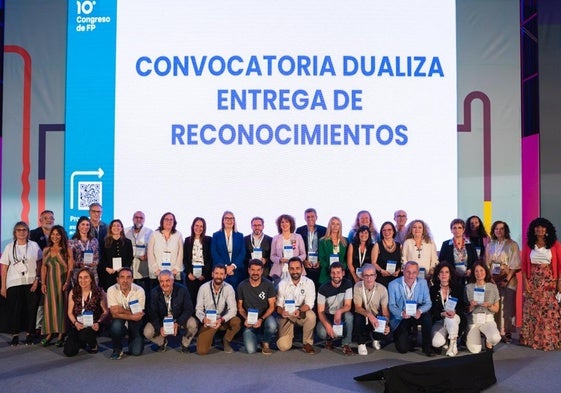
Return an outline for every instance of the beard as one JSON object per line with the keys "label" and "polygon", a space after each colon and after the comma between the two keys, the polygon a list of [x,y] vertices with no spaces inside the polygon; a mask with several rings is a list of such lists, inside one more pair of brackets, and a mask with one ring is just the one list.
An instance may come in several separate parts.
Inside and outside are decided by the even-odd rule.
{"label": "beard", "polygon": [[134,226],[134,227],[136,230],[140,230],[143,226],[143,224],[139,224],[135,223]]}
{"label": "beard", "polygon": [[214,278],[213,281],[216,286],[220,286],[222,284],[224,280],[221,278]]}
{"label": "beard", "polygon": [[291,274],[291,276],[292,280],[296,280],[295,281],[300,279],[301,278],[301,274],[299,273],[295,273]]}

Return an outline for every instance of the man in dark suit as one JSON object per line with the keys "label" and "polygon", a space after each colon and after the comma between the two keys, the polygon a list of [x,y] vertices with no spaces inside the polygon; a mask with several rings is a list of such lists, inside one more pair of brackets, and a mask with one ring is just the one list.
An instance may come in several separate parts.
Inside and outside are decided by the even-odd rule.
{"label": "man in dark suit", "polygon": [[320,287],[318,283],[320,268],[319,269],[318,249],[319,240],[326,235],[326,227],[320,225],[316,225],[317,217],[317,211],[313,208],[309,208],[305,210],[305,217],[306,225],[297,228],[296,232],[302,236],[306,248],[307,256],[306,260],[304,262],[304,266],[306,269],[307,276],[314,281],[316,289]]}
{"label": "man in dark suit", "polygon": [[246,251],[243,270],[247,272],[249,259],[260,259],[263,264],[263,277],[268,278],[272,262],[270,258],[272,237],[269,236],[263,233],[264,227],[264,220],[260,217],[254,217],[251,221],[252,234],[244,237],[244,243]]}

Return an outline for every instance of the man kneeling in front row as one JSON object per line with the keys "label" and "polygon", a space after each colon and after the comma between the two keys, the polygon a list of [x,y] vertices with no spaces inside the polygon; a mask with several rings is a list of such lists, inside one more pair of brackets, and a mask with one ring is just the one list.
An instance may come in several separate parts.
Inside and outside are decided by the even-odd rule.
{"label": "man kneeling in front row", "polygon": [[151,294],[149,314],[149,321],[144,329],[144,334],[146,338],[158,345],[158,352],[162,352],[166,351],[168,343],[168,336],[177,336],[181,328],[186,330],[181,342],[181,351],[184,353],[189,353],[189,346],[193,338],[197,332],[197,323],[193,315],[193,307],[188,290],[185,286],[174,282],[174,277],[172,272],[168,270],[162,270],[158,276],[159,286],[152,289]]}

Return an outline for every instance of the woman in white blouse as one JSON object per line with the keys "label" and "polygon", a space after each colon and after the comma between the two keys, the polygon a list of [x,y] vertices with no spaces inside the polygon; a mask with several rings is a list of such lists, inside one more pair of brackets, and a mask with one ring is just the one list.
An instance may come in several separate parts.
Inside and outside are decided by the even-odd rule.
{"label": "woman in white blouse", "polygon": [[183,239],[182,234],[176,229],[177,223],[174,213],[169,212],[165,212],[161,218],[159,227],[153,232],[150,238],[147,249],[149,272],[150,279],[152,280],[152,287],[157,286],[157,277],[161,270],[167,270],[171,271],[176,281],[181,281],[181,273],[183,270]]}
{"label": "woman in white blouse", "polygon": [[438,259],[436,251],[436,246],[433,240],[429,229],[426,223],[423,220],[417,219],[411,222],[408,227],[406,238],[402,246],[402,263],[404,264],[409,261],[414,261],[418,263],[420,270],[424,269],[426,279],[430,280],[432,276],[434,268],[438,263]]}

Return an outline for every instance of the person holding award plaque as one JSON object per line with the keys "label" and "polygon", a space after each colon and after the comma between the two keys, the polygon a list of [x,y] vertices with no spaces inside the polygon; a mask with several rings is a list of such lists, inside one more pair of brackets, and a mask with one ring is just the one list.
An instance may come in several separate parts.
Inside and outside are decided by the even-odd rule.
{"label": "person holding award plaque", "polygon": [[475,247],[464,237],[465,229],[465,222],[461,219],[457,218],[451,221],[450,229],[454,238],[444,241],[442,244],[438,258],[440,262],[446,261],[455,267],[455,275],[462,287],[465,286],[465,281],[471,276],[473,264],[479,259]]}
{"label": "person holding award plaque", "polygon": [[[288,270],[288,262],[290,258],[297,257],[303,261],[306,259],[306,250],[302,236],[294,232],[296,229],[294,218],[287,214],[283,214],[277,218],[276,223],[279,234],[273,237],[271,247],[271,259],[273,264],[270,273],[271,277],[276,286],[284,278],[290,277]],[[303,274],[307,274],[304,269]]]}
{"label": "person holding award plaque", "polygon": [[398,277],[401,273],[402,268],[401,255],[401,244],[395,239],[396,235],[396,228],[390,221],[382,223],[381,230],[382,237],[374,245],[372,251],[372,263],[377,271],[376,281],[388,288],[389,283]]}
{"label": "person holding award plaque", "polygon": [[457,355],[458,351],[457,344],[457,340],[459,336],[460,324],[464,317],[464,305],[463,286],[459,285],[455,278],[455,268],[447,262],[441,262],[436,266],[433,281],[434,285],[429,290],[432,303],[431,311],[433,320],[432,335],[432,346],[436,348],[441,348],[446,349],[446,355],[452,357]]}
{"label": "person holding award plaque", "polygon": [[234,214],[230,211],[225,211],[222,216],[221,230],[215,232],[212,236],[211,248],[212,260],[213,265],[220,264],[226,265],[227,273],[226,281],[236,289],[239,283],[242,281],[245,274],[244,269],[245,249],[243,239],[243,234],[237,231],[237,227]]}
{"label": "person holding award plaque", "polygon": [[176,229],[177,221],[174,214],[170,212],[167,212],[162,215],[159,226],[152,234],[149,240],[147,249],[149,273],[152,287],[157,287],[159,283],[158,277],[160,272],[164,270],[168,270],[173,274],[175,281],[181,282],[181,273],[183,270],[183,235]]}
{"label": "person holding award plaque", "polygon": [[348,243],[342,232],[342,221],[337,217],[331,217],[328,223],[326,234],[319,242],[319,253],[320,273],[319,280],[320,286],[330,281],[330,266],[334,263],[340,263],[343,267],[344,275],[347,270],[347,265],[346,252]]}
{"label": "person holding award plaque", "polygon": [[134,256],[132,264],[133,275],[134,283],[141,286],[148,295],[151,288],[149,274],[147,254],[147,246],[153,230],[145,226],[144,227],[145,215],[142,211],[136,211],[133,215],[133,226],[126,229],[125,234],[128,239],[131,240]]}
{"label": "person holding award plaque", "polygon": [[212,238],[206,235],[206,221],[201,217],[196,217],[193,221],[191,227],[191,235],[185,239],[184,246],[184,269],[186,276],[186,282],[190,295],[191,299],[196,300],[199,289],[203,284],[211,279],[212,264],[211,244]]}
{"label": "person holding award plaque", "polygon": [[419,277],[419,264],[415,261],[409,261],[403,267],[403,276],[391,281],[388,288],[389,298],[389,307],[391,318],[390,322],[396,348],[399,353],[405,353],[409,351],[413,351],[417,343],[417,327],[421,325],[423,351],[427,356],[431,357],[435,355],[432,349],[431,344],[432,317],[430,311],[432,304],[429,293],[427,280]]}
{"label": "person holding award plaque", "polygon": [[418,278],[423,278],[430,282],[434,268],[438,263],[438,259],[436,247],[427,224],[422,220],[416,219],[411,222],[408,227],[406,238],[402,246],[402,263],[405,263],[409,261],[415,261],[419,266]]}
{"label": "person holding award plaque", "polygon": [[101,256],[100,263],[98,267],[98,273],[100,286],[106,291],[117,282],[117,276],[120,269],[124,267],[131,267],[133,259],[133,252],[132,243],[125,235],[121,220],[115,219],[110,222],[109,227],[109,232],[105,238],[101,252]]}
{"label": "person holding award plaque", "polygon": [[313,208],[307,208],[304,213],[306,224],[297,228],[296,233],[301,235],[304,241],[305,247],[307,254],[306,258],[303,262],[307,275],[314,283],[316,287],[316,293],[319,286],[319,277],[320,271],[318,253],[318,248],[319,240],[326,234],[326,227],[317,224],[317,211]]}
{"label": "person holding award plaque", "polygon": [[82,346],[86,345],[86,351],[93,354],[98,352],[98,346],[96,336],[101,332],[102,324],[109,315],[109,311],[105,292],[95,283],[93,271],[87,267],[83,267],[78,271],[77,278],[78,284],[69,292],[67,314],[71,325],[63,351],[66,356],[71,357],[77,355]]}
{"label": "person holding award plaque", "polygon": [[491,282],[491,274],[487,266],[482,262],[476,262],[473,267],[473,274],[470,280],[471,282],[465,287],[465,298],[468,305],[468,323],[466,341],[466,345],[469,351],[473,353],[479,353],[482,348],[481,333],[485,338],[486,351],[492,351],[494,346],[502,340],[493,315],[499,311],[499,304],[500,298],[497,286]]}
{"label": "person holding award plaque", "polygon": [[348,247],[347,256],[347,264],[349,272],[355,284],[361,280],[362,268],[365,264],[371,264],[371,258],[373,245],[371,237],[371,232],[369,226],[360,226],[354,236],[354,237]]}
{"label": "person holding award plaque", "polygon": [[518,244],[510,238],[510,230],[506,222],[500,221],[496,221],[492,224],[491,231],[491,242],[487,245],[485,258],[487,265],[491,270],[493,280],[498,287],[501,298],[500,307],[499,311],[496,315],[496,319],[502,338],[502,342],[509,343],[512,341],[511,333],[515,330],[514,320],[516,313],[516,291],[518,284],[516,274],[521,269],[520,252]]}
{"label": "person holding award plaque", "polygon": [[69,245],[72,252],[72,257],[74,261],[72,284],[73,286],[78,285],[77,276],[79,271],[84,267],[91,269],[94,276],[94,281],[97,286],[98,282],[98,275],[97,268],[100,258],[100,252],[98,239],[94,237],[91,228],[90,218],[81,215],[76,225],[76,231],[69,241]]}
{"label": "person holding award plaque", "polygon": [[260,217],[253,217],[251,220],[252,233],[244,237],[244,242],[246,250],[246,254],[244,262],[244,266],[243,270],[247,271],[248,262],[252,259],[259,259],[263,262],[264,271],[263,275],[266,279],[270,277],[270,270],[272,266],[271,255],[271,250],[272,238],[264,233],[264,219]]}

